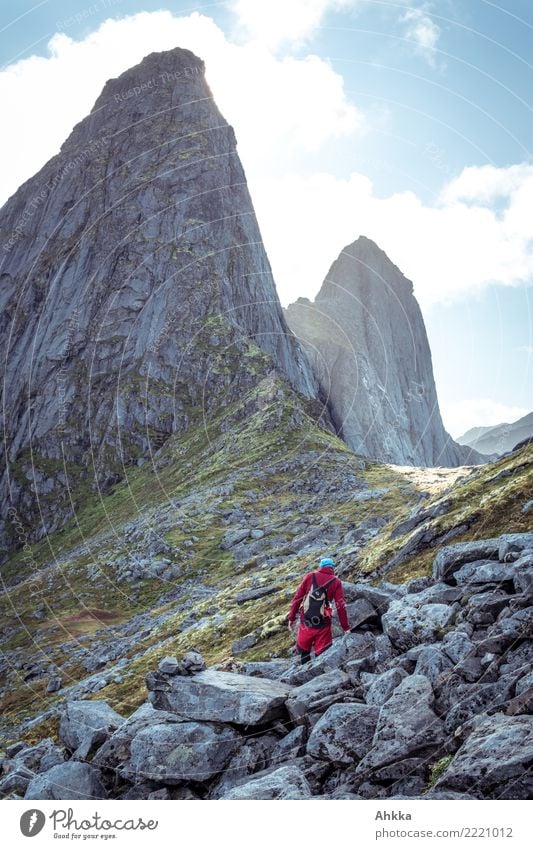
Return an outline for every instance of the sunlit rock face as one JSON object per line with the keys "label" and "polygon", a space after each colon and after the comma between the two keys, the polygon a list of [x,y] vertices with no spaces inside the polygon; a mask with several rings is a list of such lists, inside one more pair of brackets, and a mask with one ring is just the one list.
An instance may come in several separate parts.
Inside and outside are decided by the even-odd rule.
{"label": "sunlit rock face", "polygon": [[301,298],[286,309],[287,322],[296,335],[305,345],[336,424],[344,439],[353,450],[381,460],[401,464],[454,466],[482,461],[482,455],[456,444],[445,430],[440,415],[432,368],[431,354],[421,311],[413,293],[413,285],[377,246],[369,238],[362,237],[345,248],[331,267],[314,302]]}

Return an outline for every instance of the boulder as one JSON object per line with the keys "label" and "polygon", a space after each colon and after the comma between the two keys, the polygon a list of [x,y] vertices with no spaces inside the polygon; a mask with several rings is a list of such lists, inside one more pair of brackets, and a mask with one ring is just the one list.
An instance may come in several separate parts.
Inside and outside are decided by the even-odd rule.
{"label": "boulder", "polygon": [[443,683],[447,674],[453,669],[453,664],[447,655],[441,650],[440,646],[432,645],[424,646],[417,659],[414,674],[425,676],[434,687]]}
{"label": "boulder", "polygon": [[343,581],[343,588],[344,594],[347,604],[353,603],[360,599],[366,600],[377,612],[380,615],[386,611],[394,595],[364,583],[352,583]]}
{"label": "boulder", "polygon": [[28,785],[24,798],[35,800],[82,800],[107,799],[107,792],[102,781],[100,771],[91,765],[75,761],[68,761],[53,767],[44,773],[37,775]]}
{"label": "boulder", "polygon": [[260,586],[243,591],[235,595],[234,600],[240,605],[250,601],[254,601],[261,598],[280,591],[280,586],[276,584],[272,584],[270,585]]}
{"label": "boulder", "polygon": [[451,544],[443,547],[437,552],[434,560],[432,573],[434,581],[454,582],[454,574],[466,563],[482,560],[497,560],[500,542],[498,538]]}
{"label": "boulder", "polygon": [[251,532],[250,528],[232,528],[226,532],[220,544],[220,549],[226,550],[236,545],[249,537]]}
{"label": "boulder", "polygon": [[398,667],[390,669],[383,673],[376,675],[372,675],[370,683],[365,695],[365,700],[368,705],[372,705],[381,706],[388,700],[396,688],[407,675],[404,669]]}
{"label": "boulder", "polygon": [[291,665],[289,660],[278,659],[280,660],[243,662],[241,672],[245,675],[255,677],[266,678],[272,680],[278,680],[288,670]]}
{"label": "boulder", "polygon": [[106,769],[115,769],[128,761],[130,756],[130,748],[133,738],[144,728],[163,723],[174,724],[180,722],[180,718],[174,713],[154,709],[150,703],[146,702],[135,711],[129,717],[103,744],[97,751],[92,759],[92,763]]}
{"label": "boulder", "polygon": [[154,673],[148,674],[147,679],[150,701],[156,709],[170,711],[187,720],[227,722],[245,726],[266,723],[282,715],[285,703],[292,689],[289,685],[272,680],[226,672],[207,670],[186,678],[181,677],[166,679]]}
{"label": "boulder", "polygon": [[340,701],[354,692],[349,676],[340,669],[333,669],[298,687],[294,687],[287,702],[287,707],[290,717],[294,722],[301,723],[310,712],[325,708],[336,701]]}
{"label": "boulder", "polygon": [[210,722],[180,722],[173,724],[157,724],[148,726],[139,731],[131,741],[129,760],[122,769],[122,775],[130,781],[148,780],[165,785],[177,784],[183,781],[203,782],[221,773],[231,758],[243,746],[243,738],[235,729],[229,726]]}
{"label": "boulder", "polygon": [[463,586],[476,585],[476,584],[512,582],[515,569],[511,565],[492,560],[478,560],[463,566],[454,573],[454,577],[457,584]]}
{"label": "boulder", "polygon": [[248,739],[245,744],[230,760],[219,777],[210,787],[208,797],[210,799],[219,799],[227,792],[234,787],[245,782],[253,774],[268,768],[270,762],[273,758],[273,752],[279,740],[271,734],[255,738]]}
{"label": "boulder", "polygon": [[307,753],[316,758],[340,765],[349,765],[359,761],[367,752],[371,745],[379,714],[379,707],[354,703],[352,704],[337,704],[330,706],[313,728],[307,746]]}
{"label": "boulder", "polygon": [[406,603],[419,606],[429,604],[445,604],[450,605],[460,600],[464,594],[464,590],[456,586],[450,586],[445,583],[441,582],[435,584],[431,584],[415,593],[409,593],[409,597],[405,599]]}
{"label": "boulder", "polygon": [[423,675],[410,675],[402,680],[390,697],[381,708],[376,729],[370,750],[357,767],[356,773],[363,779],[374,771],[387,765],[412,757],[425,757],[443,745],[445,738],[442,721],[437,717],[433,710],[434,699],[431,684]]}
{"label": "boulder", "polygon": [[501,710],[508,700],[510,688],[498,683],[488,683],[486,684],[477,684],[471,687],[465,696],[460,699],[452,706],[445,719],[445,729],[448,734],[453,735],[456,730],[477,715],[489,711]]}
{"label": "boulder", "polygon": [[524,716],[509,717],[502,714],[497,714],[480,720],[435,785],[435,791],[453,791],[471,793],[475,798],[490,799],[531,799],[533,795],[533,776],[530,771],[533,760],[533,718]]}
{"label": "boulder", "polygon": [[416,599],[416,596],[407,596],[406,598],[392,602],[387,612],[382,616],[382,625],[384,631],[399,650],[405,651],[416,645],[424,643],[432,643],[443,636],[443,630],[453,622],[456,614],[456,607],[445,604],[430,603],[419,606],[410,599]]}
{"label": "boulder", "polygon": [[529,549],[533,549],[533,532],[528,532],[524,533],[517,533],[505,534],[500,537],[500,542],[498,556],[501,561],[505,561],[510,555],[518,555],[525,550]]}
{"label": "boulder", "polygon": [[60,721],[59,734],[60,740],[71,750],[77,749],[84,740],[98,732],[107,735],[114,731],[124,722],[124,718],[113,709],[103,700],[82,700],[67,702]]}
{"label": "boulder", "polygon": [[274,764],[300,757],[304,753],[307,739],[307,731],[305,726],[301,725],[294,728],[278,742],[272,752],[271,759]]}
{"label": "boulder", "polygon": [[464,631],[455,630],[446,634],[442,642],[442,649],[454,664],[458,663],[471,654],[475,653],[475,647],[472,641]]}
{"label": "boulder", "polygon": [[229,791],[221,798],[225,799],[246,800],[265,800],[286,799],[295,800],[308,799],[312,797],[310,785],[302,772],[296,766],[284,766],[260,778],[256,778]]}

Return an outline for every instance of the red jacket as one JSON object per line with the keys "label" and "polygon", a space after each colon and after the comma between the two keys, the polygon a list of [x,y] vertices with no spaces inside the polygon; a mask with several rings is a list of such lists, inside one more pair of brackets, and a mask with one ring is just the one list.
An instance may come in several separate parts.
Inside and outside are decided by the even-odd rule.
{"label": "red jacket", "polygon": [[[312,587],[312,575],[315,574],[317,583],[321,587],[334,577],[334,572],[333,567],[327,567],[322,567],[314,573],[310,572],[303,579],[294,596],[291,606],[288,618],[289,623],[294,623],[299,609],[301,620],[303,617],[303,611],[302,604],[307,594]],[[348,630],[349,626],[345,602],[341,580],[336,577],[326,590],[327,597],[329,602],[334,601],[339,619],[340,624],[343,630]]]}

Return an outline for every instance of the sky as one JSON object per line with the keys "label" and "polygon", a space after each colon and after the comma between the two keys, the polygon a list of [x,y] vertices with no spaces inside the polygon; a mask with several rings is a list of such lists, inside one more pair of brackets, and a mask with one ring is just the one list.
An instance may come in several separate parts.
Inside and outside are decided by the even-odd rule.
{"label": "sky", "polygon": [[149,53],[178,46],[191,49],[205,60],[207,78],[219,107],[233,127],[281,301],[286,305],[300,296],[314,297],[337,254],[361,234],[372,238],[413,283],[428,332],[441,411],[446,428],[456,437],[471,427],[515,420],[533,409],[533,65],[533,4],[528,0],[233,0],[217,3],[138,0],[3,0],[0,9],[0,92],[3,126],[0,166],[0,204],[56,153],[73,126],[89,112],[104,84]]}

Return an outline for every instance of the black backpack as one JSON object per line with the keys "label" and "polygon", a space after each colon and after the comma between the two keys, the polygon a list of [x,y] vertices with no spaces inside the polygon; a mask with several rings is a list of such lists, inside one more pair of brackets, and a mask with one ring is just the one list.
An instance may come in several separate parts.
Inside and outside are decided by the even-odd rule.
{"label": "black backpack", "polygon": [[327,588],[336,580],[335,576],[322,586],[317,585],[315,572],[312,575],[312,586],[305,598],[303,604],[303,621],[306,626],[312,628],[321,628],[329,624],[330,618],[325,616],[325,609],[330,606],[327,597]]}

